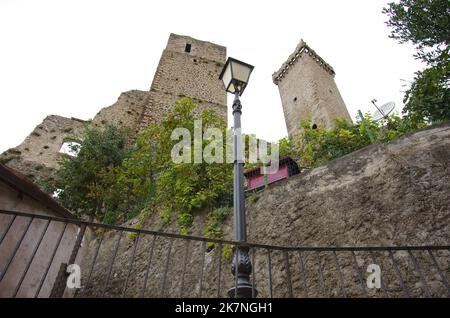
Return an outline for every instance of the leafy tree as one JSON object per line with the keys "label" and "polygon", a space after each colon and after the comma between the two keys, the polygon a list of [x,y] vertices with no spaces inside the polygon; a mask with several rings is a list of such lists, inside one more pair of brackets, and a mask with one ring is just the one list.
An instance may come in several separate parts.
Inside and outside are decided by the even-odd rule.
{"label": "leafy tree", "polygon": [[[136,144],[131,149],[126,146],[127,135],[113,126],[109,126],[102,130],[88,129],[81,148],[77,157],[66,157],[51,184],[51,189],[61,189],[58,199],[64,207],[81,214],[88,215],[91,219],[95,218],[106,223],[114,223],[127,220],[141,213],[145,214],[154,211],[161,211],[161,216],[168,222],[175,213],[182,233],[187,233],[192,222],[194,211],[200,209],[213,209],[227,204],[232,194],[232,165],[224,163],[193,163],[193,147],[189,148],[191,163],[176,163],[172,161],[171,154],[173,147],[178,141],[171,138],[174,128],[186,128],[190,134],[190,144],[193,144],[195,120],[202,120],[202,137],[208,127],[218,128],[224,138],[226,134],[226,125],[224,120],[209,110],[196,111],[196,105],[191,99],[185,98],[175,103],[173,111],[164,115],[161,122],[151,125],[137,136]],[[201,149],[218,141],[213,138],[203,139]],[[222,151],[226,155],[225,142]]]}
{"label": "leafy tree", "polygon": [[404,111],[411,119],[420,120],[424,118],[429,121],[433,122],[450,119],[450,103],[449,80],[450,68],[449,53],[450,31],[450,2],[446,0],[401,0],[397,3],[390,3],[382,10],[390,19],[385,23],[392,29],[390,37],[395,39],[402,43],[410,42],[415,45],[417,52],[414,57],[423,61],[429,68],[417,72],[410,89],[406,91],[404,99],[405,106]]}
{"label": "leafy tree", "polygon": [[410,42],[416,46],[417,52],[415,56],[430,65],[435,64],[441,60],[444,55],[448,55],[448,48],[450,40],[450,2],[447,0],[401,0],[397,3],[391,2],[382,12],[386,14],[390,19],[385,23],[392,28],[390,37],[397,40],[401,43],[405,43]]}
{"label": "leafy tree", "polygon": [[424,70],[416,73],[416,76],[409,90],[407,90],[404,99],[405,105],[404,112],[408,113],[409,117],[419,120],[423,118],[431,122],[437,122],[450,119],[450,90],[449,86],[450,82],[450,64],[447,60],[446,64],[442,63]]}
{"label": "leafy tree", "polygon": [[122,161],[127,155],[129,151],[126,145],[126,133],[113,126],[108,126],[103,130],[98,130],[91,128],[87,129],[81,148],[77,145],[72,145],[73,151],[79,151],[76,157],[65,156],[60,168],[55,177],[52,184],[53,188],[61,190],[58,199],[62,205],[76,213],[87,215],[91,218],[103,219],[109,210],[114,210],[118,200],[114,186],[115,182],[115,170],[120,166]]}

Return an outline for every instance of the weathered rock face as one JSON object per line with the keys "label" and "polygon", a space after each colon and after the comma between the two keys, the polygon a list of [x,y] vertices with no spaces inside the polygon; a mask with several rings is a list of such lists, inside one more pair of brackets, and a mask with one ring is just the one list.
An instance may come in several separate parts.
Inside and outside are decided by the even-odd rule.
{"label": "weathered rock face", "polygon": [[[319,246],[398,245],[447,244],[450,240],[449,221],[450,213],[450,121],[441,125],[427,129],[402,137],[387,144],[372,145],[300,175],[281,182],[260,193],[255,202],[247,205],[250,226],[249,235],[251,241],[279,244]],[[273,233],[270,237],[260,231],[263,224]],[[277,211],[271,215],[260,211]]]}
{"label": "weathered rock face", "polygon": [[[281,182],[258,194],[247,206],[250,241],[280,245],[301,246],[382,246],[449,245],[450,235],[450,121],[446,123],[405,136],[386,144],[370,146],[295,177]],[[419,294],[422,286],[407,252],[394,253],[405,280],[413,295]],[[393,295],[403,295],[399,289],[399,281],[387,253],[375,253],[384,272],[384,276]],[[438,274],[431,264],[431,258],[424,252],[417,252],[416,257],[429,270],[424,269],[436,296],[447,295]],[[337,277],[332,254],[322,256],[323,272],[329,283],[325,285],[332,295],[339,295]],[[351,254],[339,255],[345,281],[350,282],[357,280],[351,262]],[[364,273],[368,264],[377,263],[366,253],[357,253],[358,262]],[[294,265],[292,270],[294,283],[301,295],[299,267]],[[283,295],[287,294],[284,275],[273,287]],[[448,272],[448,253],[437,258],[444,271]],[[310,253],[308,259],[311,277],[314,273],[315,255]],[[350,295],[362,295],[358,284],[348,287]],[[318,292],[319,284],[317,280],[310,282],[310,290]],[[281,258],[276,266],[283,266]],[[297,259],[290,264],[299,264]]]}
{"label": "weathered rock face", "polygon": [[[387,144],[373,145],[291,178],[272,185],[267,189],[249,197],[246,202],[248,230],[248,241],[273,245],[296,246],[380,246],[447,245],[450,241],[450,121],[397,139]],[[188,247],[183,239],[174,239],[170,250],[170,238],[157,237],[154,246],[152,235],[143,235],[139,239],[125,295],[155,297],[163,295],[180,296],[183,285],[183,296],[198,297],[202,288],[202,296],[217,296],[219,254],[217,248],[204,254],[202,242],[193,242]],[[300,253],[290,251],[288,258],[294,296],[342,296],[333,252],[302,252],[305,271],[301,271]],[[355,252],[355,259],[364,276],[367,265],[375,263],[381,266],[385,286],[391,296],[404,296],[398,275],[387,252]],[[105,290],[105,296],[120,296],[128,273],[135,242],[123,234],[114,264],[111,268],[111,280]],[[85,296],[101,296],[118,236],[116,232],[108,232],[105,237]],[[411,296],[423,295],[424,287],[407,251],[393,252],[398,269]],[[427,288],[432,296],[447,296],[446,291],[439,273],[426,252],[414,251],[414,255],[427,282]],[[361,285],[350,252],[337,252],[336,256],[340,265],[347,296],[363,296]],[[273,251],[271,257],[273,297],[288,296],[286,257],[281,251]],[[255,249],[254,267],[259,295],[266,298],[269,294],[267,250]],[[221,258],[221,295],[225,296],[233,281],[230,271],[230,259]],[[156,214],[143,227],[155,230],[176,231],[176,226],[163,227]],[[449,251],[434,253],[438,266],[448,275]],[[193,234],[200,235],[205,224],[205,212],[194,218]],[[90,242],[90,257],[86,264],[91,264],[98,241]],[[319,259],[324,280],[323,289],[317,271]],[[381,290],[369,290],[370,296],[386,296]],[[230,217],[224,226],[224,233],[231,233]],[[141,295],[146,275],[147,281],[145,292]]]}
{"label": "weathered rock face", "polygon": [[74,141],[81,140],[84,132],[85,126],[89,122],[74,118],[70,118],[54,115],[50,115],[45,118],[21,144],[2,153],[0,159],[2,163],[21,172],[34,181],[47,177],[58,168],[61,154],[59,152],[61,147],[65,141],[70,140]]}

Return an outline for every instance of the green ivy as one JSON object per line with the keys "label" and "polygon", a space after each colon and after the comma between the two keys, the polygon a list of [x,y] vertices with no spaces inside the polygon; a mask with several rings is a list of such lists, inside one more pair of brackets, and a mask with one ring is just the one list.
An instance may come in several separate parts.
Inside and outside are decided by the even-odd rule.
{"label": "green ivy", "polygon": [[365,120],[364,125],[360,120],[354,124],[340,118],[336,118],[334,128],[329,129],[319,126],[315,129],[311,128],[311,121],[307,120],[301,122],[299,128],[293,138],[286,138],[280,141],[280,156],[290,156],[298,161],[300,166],[309,168],[318,166],[362,148],[372,143],[369,136],[369,129],[376,143],[388,142],[408,132],[427,126],[423,120],[412,119],[409,117],[400,118],[397,114],[393,114],[384,119],[377,121],[373,120],[369,114],[364,114]]}
{"label": "green ivy", "polygon": [[[223,234],[222,225],[225,220],[228,216],[230,212],[230,207],[218,207],[208,214],[207,220],[207,224],[204,231],[204,236],[211,238],[219,239],[223,238]],[[211,242],[209,244],[209,248],[213,248],[216,244]]]}

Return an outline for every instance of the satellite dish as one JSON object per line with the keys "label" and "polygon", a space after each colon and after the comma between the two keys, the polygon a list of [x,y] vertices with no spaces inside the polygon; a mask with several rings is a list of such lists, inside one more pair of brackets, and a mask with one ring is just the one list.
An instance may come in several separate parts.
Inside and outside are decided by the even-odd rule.
{"label": "satellite dish", "polygon": [[387,115],[392,112],[395,107],[395,103],[393,102],[388,102],[379,107],[375,104],[376,100],[372,100],[372,102],[377,109],[372,115],[373,119],[376,121],[380,120],[383,118],[387,118]]}

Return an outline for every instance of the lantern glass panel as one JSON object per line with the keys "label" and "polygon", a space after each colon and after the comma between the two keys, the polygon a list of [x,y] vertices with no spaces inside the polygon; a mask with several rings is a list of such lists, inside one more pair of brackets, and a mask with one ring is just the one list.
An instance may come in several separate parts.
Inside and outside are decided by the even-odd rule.
{"label": "lantern glass panel", "polygon": [[233,61],[231,63],[233,80],[234,79],[247,84],[251,70],[249,67],[243,64]]}
{"label": "lantern glass panel", "polygon": [[228,64],[226,69],[224,73],[223,74],[222,80],[226,88],[228,88],[232,79],[231,66],[232,65]]}

